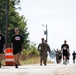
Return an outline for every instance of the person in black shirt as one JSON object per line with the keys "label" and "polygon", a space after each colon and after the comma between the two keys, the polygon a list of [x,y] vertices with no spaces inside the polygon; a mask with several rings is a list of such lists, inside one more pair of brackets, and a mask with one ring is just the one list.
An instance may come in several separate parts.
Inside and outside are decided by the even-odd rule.
{"label": "person in black shirt", "polygon": [[3,52],[4,54],[5,44],[5,38],[3,34],[1,32],[1,28],[0,31],[0,68],[1,68],[2,56]]}
{"label": "person in black shirt", "polygon": [[75,50],[72,54],[73,58],[73,63],[75,64],[76,55]]}
{"label": "person in black shirt", "polygon": [[67,64],[67,59],[69,53],[70,55],[69,50],[69,45],[65,43],[67,42],[65,39],[64,44],[62,44],[61,48],[63,56],[63,64]]}
{"label": "person in black shirt", "polygon": [[17,28],[15,28],[15,34],[12,36],[11,41],[11,46],[13,50],[13,52],[15,63],[15,67],[18,68],[19,58],[20,54],[23,49],[23,44],[24,40],[22,36],[22,35],[19,34],[19,29]]}

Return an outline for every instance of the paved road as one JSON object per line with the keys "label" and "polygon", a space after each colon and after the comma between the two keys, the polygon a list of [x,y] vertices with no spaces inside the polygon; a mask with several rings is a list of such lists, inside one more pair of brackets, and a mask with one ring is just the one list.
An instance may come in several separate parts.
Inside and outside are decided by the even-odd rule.
{"label": "paved road", "polygon": [[63,65],[61,64],[49,64],[46,66],[39,66],[39,64],[34,64],[36,65],[23,65],[18,67],[20,68],[17,69],[13,66],[2,66],[2,68],[0,70],[0,75],[76,75],[76,64]]}

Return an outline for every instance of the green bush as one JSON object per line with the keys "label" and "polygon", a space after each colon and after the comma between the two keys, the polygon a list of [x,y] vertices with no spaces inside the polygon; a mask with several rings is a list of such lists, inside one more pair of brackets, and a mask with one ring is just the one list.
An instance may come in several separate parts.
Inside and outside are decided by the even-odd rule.
{"label": "green bush", "polygon": [[39,52],[35,46],[35,44],[32,45],[31,44],[28,50],[23,49],[25,50],[22,51],[22,54],[24,54],[28,56],[28,55],[35,56],[39,56]]}

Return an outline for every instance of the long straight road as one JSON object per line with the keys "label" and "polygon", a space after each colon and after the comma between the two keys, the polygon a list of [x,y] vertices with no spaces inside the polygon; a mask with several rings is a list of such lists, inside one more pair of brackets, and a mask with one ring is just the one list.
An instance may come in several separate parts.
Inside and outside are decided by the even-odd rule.
{"label": "long straight road", "polygon": [[42,65],[44,66],[40,66],[39,64],[34,64],[32,65],[23,65],[18,67],[20,68],[17,69],[13,66],[2,66],[2,68],[0,70],[0,75],[76,75],[76,64],[70,64],[66,65],[60,64],[49,64],[46,66]]}

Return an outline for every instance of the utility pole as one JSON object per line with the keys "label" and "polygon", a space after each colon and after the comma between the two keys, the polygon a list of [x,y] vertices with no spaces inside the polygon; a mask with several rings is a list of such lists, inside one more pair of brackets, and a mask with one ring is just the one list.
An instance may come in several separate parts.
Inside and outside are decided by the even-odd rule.
{"label": "utility pole", "polygon": [[47,24],[46,27],[46,44],[48,41],[48,35]]}
{"label": "utility pole", "polygon": [[[46,30],[44,31],[44,35],[46,35],[46,44],[48,41],[48,33],[47,24],[46,26]],[[44,26],[43,23],[42,26]]]}
{"label": "utility pole", "polygon": [[8,46],[8,31],[9,19],[8,21],[9,17],[9,0],[6,0],[6,20],[5,33],[5,39],[6,37],[5,48],[9,47]]}

